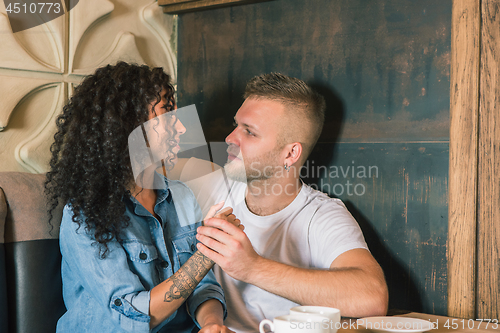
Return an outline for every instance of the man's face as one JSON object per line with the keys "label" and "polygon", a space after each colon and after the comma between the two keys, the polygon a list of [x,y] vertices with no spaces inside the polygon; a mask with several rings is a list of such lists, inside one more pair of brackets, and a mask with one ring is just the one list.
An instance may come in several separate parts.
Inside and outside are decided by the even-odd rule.
{"label": "man's face", "polygon": [[249,97],[242,105],[234,117],[236,127],[225,140],[228,145],[228,161],[225,167],[226,172],[229,177],[238,181],[246,181],[270,179],[281,165],[280,159],[281,147],[278,146],[278,140],[284,113],[284,106],[279,102],[267,99],[260,99]]}

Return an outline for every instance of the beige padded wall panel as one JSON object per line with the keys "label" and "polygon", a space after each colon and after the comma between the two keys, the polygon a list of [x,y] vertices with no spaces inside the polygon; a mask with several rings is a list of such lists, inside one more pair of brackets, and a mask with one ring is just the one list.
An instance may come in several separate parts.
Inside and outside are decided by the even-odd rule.
{"label": "beige padded wall panel", "polygon": [[54,121],[69,96],[70,87],[78,84],[88,74],[92,73],[98,67],[121,60],[163,67],[173,78],[174,82],[176,78],[175,31],[175,17],[164,13],[154,0],[86,0],[80,2],[68,13],[48,23],[17,33],[12,33],[6,13],[4,2],[0,2],[0,75],[0,166],[0,171],[27,171],[33,173],[40,173],[48,171],[49,149],[55,130]]}

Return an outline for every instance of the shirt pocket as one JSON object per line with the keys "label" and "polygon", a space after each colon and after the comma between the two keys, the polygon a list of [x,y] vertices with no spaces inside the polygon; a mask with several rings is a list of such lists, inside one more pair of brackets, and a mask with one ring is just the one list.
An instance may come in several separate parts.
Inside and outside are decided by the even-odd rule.
{"label": "shirt pocket", "polygon": [[127,253],[130,260],[135,263],[139,263],[146,264],[150,263],[154,261],[158,258],[158,252],[156,248],[153,244],[142,243],[137,241],[126,241],[121,244]]}
{"label": "shirt pocket", "polygon": [[196,244],[197,243],[196,236],[196,230],[193,231],[185,234],[180,238],[172,240],[173,246],[178,257],[181,266],[197,251]]}

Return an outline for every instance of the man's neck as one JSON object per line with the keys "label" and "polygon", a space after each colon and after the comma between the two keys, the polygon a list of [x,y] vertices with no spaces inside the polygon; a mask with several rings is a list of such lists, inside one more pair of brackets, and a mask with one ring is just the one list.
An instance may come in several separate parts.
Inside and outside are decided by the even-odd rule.
{"label": "man's neck", "polygon": [[302,184],[301,180],[298,178],[290,178],[277,180],[274,178],[264,180],[255,180],[249,183],[248,183],[246,196],[245,198],[248,209],[257,216],[266,216],[277,213],[289,205],[296,197],[300,191]]}

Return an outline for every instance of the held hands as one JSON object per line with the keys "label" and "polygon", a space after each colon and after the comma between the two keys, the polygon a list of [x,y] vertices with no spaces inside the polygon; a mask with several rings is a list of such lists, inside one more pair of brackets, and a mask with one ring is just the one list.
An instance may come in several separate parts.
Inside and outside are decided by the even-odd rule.
{"label": "held hands", "polygon": [[201,333],[236,333],[223,325],[213,324],[207,324],[198,332]]}
{"label": "held hands", "polygon": [[[243,227],[238,219],[236,219],[232,213],[232,209],[220,213],[227,215],[227,219],[216,216],[205,219],[204,225],[198,228],[197,238],[201,243],[197,244],[198,250],[204,255],[216,263],[230,276],[240,281],[249,282],[250,273],[261,257],[255,252],[248,237],[243,231]],[[215,204],[212,208],[219,206]]]}
{"label": "held hands", "polygon": [[[232,213],[233,209],[231,207],[227,207],[223,210],[219,211],[224,205],[224,201],[221,202],[212,206],[209,210],[209,211],[205,217],[204,222],[208,219],[213,218],[225,220],[230,223],[237,227],[238,227],[242,230],[244,230],[244,226],[242,225],[240,220],[236,218],[236,216]],[[204,223],[202,224],[205,225]]]}

